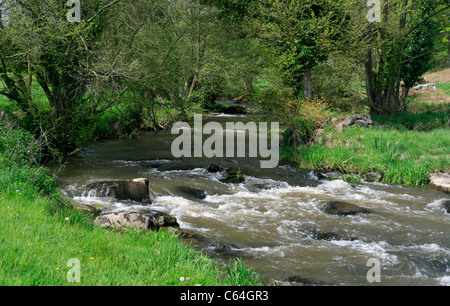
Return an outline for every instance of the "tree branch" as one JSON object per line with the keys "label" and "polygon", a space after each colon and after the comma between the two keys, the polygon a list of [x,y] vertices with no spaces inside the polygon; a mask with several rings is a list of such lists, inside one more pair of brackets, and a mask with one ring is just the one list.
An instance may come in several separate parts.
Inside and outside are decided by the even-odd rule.
{"label": "tree branch", "polygon": [[431,18],[436,15],[444,11],[449,8],[450,8],[450,5],[447,5],[447,6],[443,8],[428,16],[423,20],[414,26],[405,36],[406,37],[408,36],[423,23]]}
{"label": "tree branch", "polygon": [[441,46],[441,47],[434,49],[430,51],[414,57],[408,59],[400,63],[399,63],[398,67],[399,66],[410,61],[421,57],[436,51],[440,50],[444,48],[446,48],[446,46]]}
{"label": "tree branch", "polygon": [[120,1],[123,1],[121,0],[115,0],[111,2],[104,6],[91,17],[87,20],[87,23],[90,23],[94,18],[105,10],[109,7]]}

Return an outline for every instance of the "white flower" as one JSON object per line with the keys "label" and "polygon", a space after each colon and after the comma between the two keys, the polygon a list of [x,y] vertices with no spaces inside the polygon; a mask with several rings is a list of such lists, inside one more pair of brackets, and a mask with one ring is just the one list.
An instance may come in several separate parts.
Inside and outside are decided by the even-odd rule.
{"label": "white flower", "polygon": [[182,282],[186,279],[184,277],[180,277],[180,281]]}
{"label": "white flower", "polygon": [[66,216],[65,221],[69,221],[69,218],[67,217]]}

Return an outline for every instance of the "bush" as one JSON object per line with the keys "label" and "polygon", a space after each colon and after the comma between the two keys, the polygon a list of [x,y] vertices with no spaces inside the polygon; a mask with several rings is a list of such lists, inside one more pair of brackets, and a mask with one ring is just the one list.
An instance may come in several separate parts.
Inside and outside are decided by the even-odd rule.
{"label": "bush", "polygon": [[12,164],[18,164],[22,165],[29,164],[36,165],[40,162],[41,156],[40,144],[35,140],[31,134],[24,130],[19,128],[15,128],[10,124],[0,123],[0,155],[4,155],[4,159],[2,165],[5,166]]}
{"label": "bush", "polygon": [[310,142],[314,136],[316,129],[322,127],[325,119],[329,114],[327,110],[328,105],[321,99],[304,100],[291,101],[285,106],[287,123],[289,132],[285,133],[285,144],[290,146],[295,145],[306,144]]}
{"label": "bush", "polygon": [[346,112],[362,112],[364,104],[360,102],[365,96],[365,91],[363,87],[364,81],[364,69],[357,63],[353,60],[339,55],[335,55],[330,57],[328,61],[317,66],[313,71],[313,90],[314,94],[323,97],[327,102],[331,108]]}
{"label": "bush", "polygon": [[29,189],[29,185],[37,192],[46,196],[53,195],[57,190],[57,186],[55,176],[51,175],[49,170],[45,168],[36,168],[24,165],[13,165],[6,168],[0,168],[0,192],[7,192],[12,190],[20,192],[22,190]]}

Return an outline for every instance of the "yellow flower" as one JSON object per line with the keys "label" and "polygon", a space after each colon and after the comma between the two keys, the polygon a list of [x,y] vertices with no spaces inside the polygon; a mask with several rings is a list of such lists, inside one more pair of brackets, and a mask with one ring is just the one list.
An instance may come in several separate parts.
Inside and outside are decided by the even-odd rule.
{"label": "yellow flower", "polygon": [[59,267],[57,267],[56,270],[59,270]]}
{"label": "yellow flower", "polygon": [[94,260],[94,257],[90,257],[90,260]]}

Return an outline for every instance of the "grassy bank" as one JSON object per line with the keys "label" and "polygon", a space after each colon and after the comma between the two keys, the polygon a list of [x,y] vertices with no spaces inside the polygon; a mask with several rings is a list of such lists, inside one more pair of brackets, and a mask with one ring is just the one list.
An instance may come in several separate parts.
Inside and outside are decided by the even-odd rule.
{"label": "grassy bank", "polygon": [[[24,131],[3,126],[0,131],[0,285],[165,285],[171,286],[192,285],[254,285],[261,284],[259,277],[250,269],[238,261],[229,266],[225,266],[198,252],[182,242],[173,234],[166,232],[146,232],[138,230],[118,231],[101,229],[95,226],[91,217],[73,208],[69,202],[61,197],[54,179],[46,170],[33,165],[31,156],[38,153],[31,137]],[[66,275],[73,271],[74,265],[68,266],[68,261],[74,258],[79,260],[81,283],[69,283]]]}
{"label": "grassy bank", "polygon": [[313,170],[326,171],[334,171],[345,174],[344,179],[351,181],[359,181],[355,175],[359,173],[362,177],[371,172],[376,172],[383,175],[382,182],[392,184],[398,184],[421,187],[427,186],[429,182],[429,173],[436,171],[444,171],[450,168],[450,142],[449,131],[445,129],[436,129],[428,133],[415,131],[383,129],[376,127],[365,129],[358,127],[353,127],[340,133],[328,127],[325,132],[324,140],[312,146],[302,146],[295,152],[289,152],[290,156],[288,158],[297,160],[300,167]]}
{"label": "grassy bank", "polygon": [[[448,78],[450,68],[441,72],[430,74],[429,79],[437,84],[437,90],[411,91],[407,101],[409,111],[391,116],[375,115],[371,118],[379,124],[365,129],[355,125],[339,133],[330,122],[325,126],[319,140],[312,145],[303,144],[297,147],[288,144],[282,148],[281,155],[283,159],[297,162],[300,167],[312,170],[328,172],[332,171],[342,173],[344,179],[351,182],[358,182],[371,172],[376,172],[382,175],[381,182],[391,184],[399,184],[420,187],[428,186],[431,172],[450,172],[450,84]],[[314,113],[315,117],[312,121],[326,121],[325,118],[330,117],[329,110],[324,109],[321,113]],[[351,114],[345,113],[331,115],[343,119]]]}

